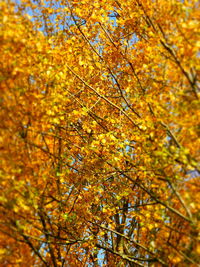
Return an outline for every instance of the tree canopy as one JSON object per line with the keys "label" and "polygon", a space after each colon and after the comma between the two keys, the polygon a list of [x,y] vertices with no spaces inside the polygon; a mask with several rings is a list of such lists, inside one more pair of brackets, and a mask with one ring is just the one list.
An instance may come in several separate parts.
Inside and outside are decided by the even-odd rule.
{"label": "tree canopy", "polygon": [[197,266],[200,261],[199,229],[200,225],[200,162],[200,84],[199,80],[200,68],[199,59],[200,37],[200,5],[198,0],[112,0],[108,1],[104,0],[24,0],[12,2],[4,0],[0,4],[0,51],[1,55],[0,88],[0,266],[7,266],[46,266],[119,266]]}

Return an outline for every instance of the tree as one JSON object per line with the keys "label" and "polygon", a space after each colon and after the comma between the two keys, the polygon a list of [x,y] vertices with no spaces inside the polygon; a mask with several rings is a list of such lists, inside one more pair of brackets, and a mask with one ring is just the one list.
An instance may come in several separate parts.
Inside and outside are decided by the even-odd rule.
{"label": "tree", "polygon": [[33,266],[198,266],[200,247],[198,242],[199,214],[199,175],[200,171],[199,158],[200,141],[199,60],[199,4],[197,0],[177,1],[168,0],[156,1],[148,0],[106,1],[102,0],[62,1],[21,0],[19,4],[8,1],[0,3],[1,9],[0,18],[2,26],[0,32],[1,41],[0,104],[1,133],[0,184],[1,195],[0,214],[0,262],[2,266]]}

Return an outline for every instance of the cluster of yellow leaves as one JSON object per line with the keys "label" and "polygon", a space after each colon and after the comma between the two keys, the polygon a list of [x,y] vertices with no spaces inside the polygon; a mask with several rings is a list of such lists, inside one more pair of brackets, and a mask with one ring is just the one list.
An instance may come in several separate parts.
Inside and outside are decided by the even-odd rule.
{"label": "cluster of yellow leaves", "polygon": [[[100,251],[104,251],[103,261],[109,266],[131,262],[135,264],[157,261],[158,266],[197,264],[199,257],[198,234],[199,206],[197,202],[199,195],[198,191],[200,135],[199,117],[200,113],[199,104],[199,4],[195,1],[152,1],[148,0],[89,1],[37,1],[23,0],[19,6],[5,2],[0,4],[1,9],[0,18],[2,26],[0,31],[1,45],[0,99],[1,109],[0,114],[1,126],[0,147],[2,154],[0,161],[0,189],[1,193],[0,220],[2,227],[0,254],[2,265],[17,264],[24,267],[28,256],[31,266],[82,266],[96,263],[100,257]],[[33,19],[26,15],[27,8]],[[5,241],[5,234],[10,238]]]}

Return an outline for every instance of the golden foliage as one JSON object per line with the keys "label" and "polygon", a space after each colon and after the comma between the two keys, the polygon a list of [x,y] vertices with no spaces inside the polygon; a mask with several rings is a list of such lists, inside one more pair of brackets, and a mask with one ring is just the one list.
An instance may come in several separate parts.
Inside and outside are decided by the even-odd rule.
{"label": "golden foliage", "polygon": [[102,0],[62,1],[38,1],[24,0],[17,4],[6,1],[0,3],[0,41],[1,64],[0,79],[0,148],[1,152],[0,165],[0,262],[2,266],[33,266],[197,266],[199,259],[199,215],[200,131],[199,33],[199,3],[195,0],[182,1],[174,0],[153,1],[149,0],[106,1]]}

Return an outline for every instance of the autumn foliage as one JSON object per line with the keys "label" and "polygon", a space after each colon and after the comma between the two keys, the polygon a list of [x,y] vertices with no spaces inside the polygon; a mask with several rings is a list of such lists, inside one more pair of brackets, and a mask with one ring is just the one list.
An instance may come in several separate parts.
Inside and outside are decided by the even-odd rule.
{"label": "autumn foliage", "polygon": [[110,267],[135,266],[197,266],[200,261],[199,228],[200,226],[200,184],[199,180],[200,168],[200,63],[200,5],[198,0],[109,0],[45,0],[22,0],[13,2],[4,0],[0,4],[0,65],[0,266],[71,266],[106,266]]}

